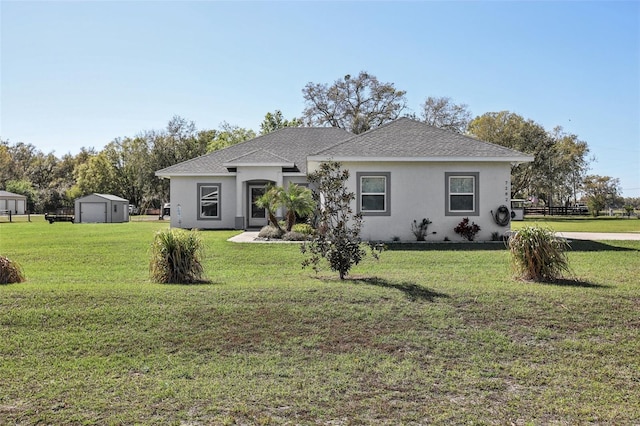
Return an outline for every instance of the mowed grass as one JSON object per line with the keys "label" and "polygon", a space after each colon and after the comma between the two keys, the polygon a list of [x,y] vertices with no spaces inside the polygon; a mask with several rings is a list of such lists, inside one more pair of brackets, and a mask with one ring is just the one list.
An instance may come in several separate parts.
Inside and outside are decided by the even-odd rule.
{"label": "mowed grass", "polygon": [[544,217],[540,216],[531,216],[522,221],[511,221],[511,228],[515,230],[527,226],[540,226],[548,228],[558,232],[585,232],[608,233],[640,233],[640,220],[634,216],[630,218],[613,217],[603,216],[595,218],[588,216],[548,216]]}
{"label": "mowed grass", "polygon": [[574,277],[553,285],[513,281],[507,252],[502,244],[392,244],[378,262],[370,259],[352,270],[352,279],[341,282],[328,269],[318,274],[300,268],[301,257],[297,244],[236,244],[225,241],[237,232],[203,232],[207,285],[161,285],[148,281],[149,250],[155,230],[167,228],[167,222],[155,221],[115,224],[0,223],[0,253],[22,263],[28,282],[0,286],[0,424],[321,424],[635,424],[640,423],[640,242],[575,242],[569,255]]}

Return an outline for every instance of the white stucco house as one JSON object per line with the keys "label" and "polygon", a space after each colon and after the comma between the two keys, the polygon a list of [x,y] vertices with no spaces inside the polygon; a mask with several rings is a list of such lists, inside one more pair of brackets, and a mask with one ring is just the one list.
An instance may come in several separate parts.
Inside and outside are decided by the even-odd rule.
{"label": "white stucco house", "polygon": [[416,240],[410,227],[414,220],[431,219],[427,240],[462,239],[453,230],[465,216],[482,228],[475,240],[490,240],[493,232],[505,233],[510,225],[495,221],[495,214],[500,207],[510,205],[510,173],[512,164],[533,161],[533,157],[514,150],[441,129],[407,118],[402,118],[359,135],[336,128],[287,128],[156,171],[157,176],[170,179],[171,227],[210,229],[242,229],[259,228],[267,223],[264,210],[257,208],[253,201],[262,194],[267,183],[286,186],[291,182],[307,186],[307,173],[316,169],[322,161],[338,161],[351,172],[347,186],[356,194],[355,210],[363,214],[364,220],[361,236],[366,240]]}

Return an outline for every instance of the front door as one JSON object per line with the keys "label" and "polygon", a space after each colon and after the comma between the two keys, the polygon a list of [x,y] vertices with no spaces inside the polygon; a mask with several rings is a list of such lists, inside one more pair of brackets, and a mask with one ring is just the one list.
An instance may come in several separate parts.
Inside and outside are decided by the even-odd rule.
{"label": "front door", "polygon": [[251,228],[267,226],[267,220],[266,209],[258,207],[254,202],[265,193],[265,185],[263,184],[261,185],[249,185],[249,221],[248,226]]}

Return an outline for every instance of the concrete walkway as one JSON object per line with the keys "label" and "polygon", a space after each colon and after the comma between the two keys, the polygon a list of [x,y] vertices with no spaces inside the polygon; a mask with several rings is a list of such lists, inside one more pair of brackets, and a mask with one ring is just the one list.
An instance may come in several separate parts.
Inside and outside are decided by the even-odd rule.
{"label": "concrete walkway", "polygon": [[[556,234],[561,237],[571,240],[640,240],[640,233],[600,233],[578,232],[557,232]],[[256,240],[259,232],[247,231],[228,239],[228,241],[240,243],[267,243],[284,242],[282,241],[274,241]]]}

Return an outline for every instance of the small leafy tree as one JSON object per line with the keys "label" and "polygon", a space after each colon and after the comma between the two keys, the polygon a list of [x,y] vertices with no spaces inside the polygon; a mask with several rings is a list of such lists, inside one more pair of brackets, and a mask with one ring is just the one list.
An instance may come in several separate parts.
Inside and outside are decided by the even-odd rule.
{"label": "small leafy tree", "polygon": [[566,249],[570,248],[566,240],[556,237],[553,232],[548,229],[537,227],[525,226],[509,238],[508,245],[511,255],[511,263],[518,277],[525,280],[544,281],[554,281],[561,277],[563,272],[569,272],[569,264]]}
{"label": "small leafy tree", "polygon": [[[339,162],[331,161],[322,163],[317,171],[309,174],[309,181],[317,187],[314,196],[320,207],[317,231],[313,238],[301,246],[302,253],[311,255],[302,262],[303,267],[310,266],[317,272],[319,263],[322,258],[327,260],[332,270],[338,272],[341,280],[344,280],[352,266],[358,264],[364,257],[366,253],[361,244],[360,235],[362,220],[361,214],[354,214],[351,205],[355,198],[355,193],[347,191],[346,182],[350,175],[348,170],[342,170]],[[377,253],[372,250],[372,256],[377,257]]]}
{"label": "small leafy tree", "polygon": [[202,281],[203,272],[203,268],[200,260],[202,255],[202,242],[197,232],[193,231],[188,232],[180,229],[169,229],[160,231],[156,233],[152,247],[152,255],[149,268],[151,277],[155,282],[162,283],[194,283]]}
{"label": "small leafy tree", "polygon": [[464,218],[454,229],[455,232],[465,238],[469,241],[473,241],[477,233],[481,230],[480,226],[473,222],[469,223],[469,218]]}

